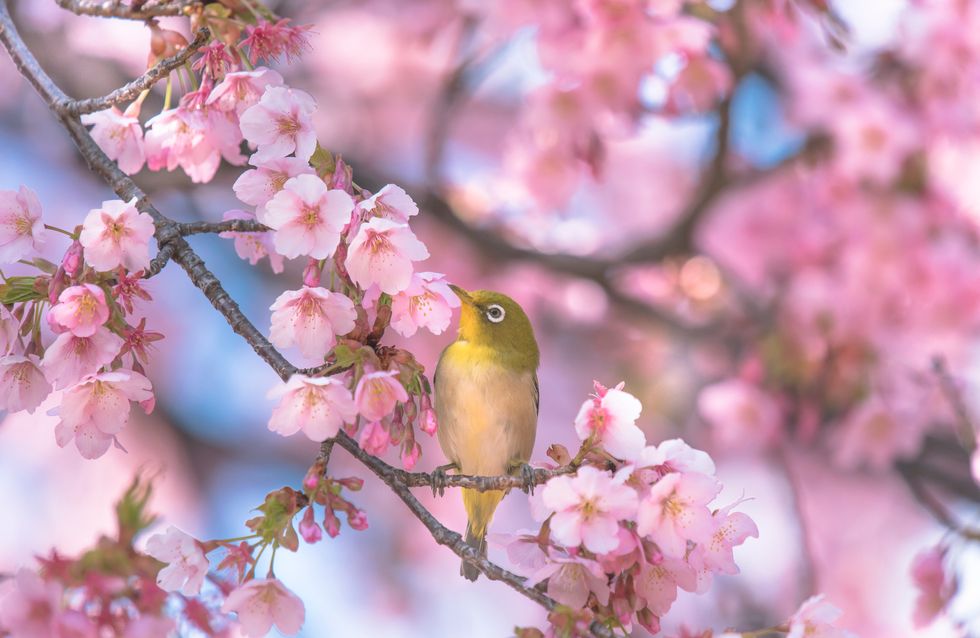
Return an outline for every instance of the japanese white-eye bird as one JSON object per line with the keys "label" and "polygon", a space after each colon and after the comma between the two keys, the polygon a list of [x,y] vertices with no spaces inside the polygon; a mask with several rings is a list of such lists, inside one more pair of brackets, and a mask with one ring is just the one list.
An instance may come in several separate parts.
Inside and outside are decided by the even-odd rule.
{"label": "japanese white-eye bird", "polygon": [[[516,301],[501,293],[483,290],[468,292],[456,286],[451,286],[461,300],[458,338],[442,352],[435,374],[435,408],[438,420],[438,438],[442,449],[450,463],[437,471],[453,468],[465,475],[495,476],[522,473],[526,490],[533,486],[531,468],[527,465],[535,440],[539,401],[537,370],[540,357],[532,326],[526,314]],[[486,552],[486,532],[494,512],[506,492],[462,489],[463,499],[468,518],[466,541],[485,556]],[[464,561],[460,573],[469,580],[476,580],[480,571]]]}

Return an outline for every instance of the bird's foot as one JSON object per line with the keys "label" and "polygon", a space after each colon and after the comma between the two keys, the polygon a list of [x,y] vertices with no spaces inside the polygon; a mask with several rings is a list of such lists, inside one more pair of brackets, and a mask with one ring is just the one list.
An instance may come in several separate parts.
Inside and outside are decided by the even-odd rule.
{"label": "bird's foot", "polygon": [[534,468],[530,464],[523,462],[514,462],[512,465],[512,474],[519,474],[522,480],[521,490],[529,495],[533,495],[535,486],[536,485]]}
{"label": "bird's foot", "polygon": [[431,484],[433,496],[443,496],[447,481],[447,470],[459,470],[458,466],[454,463],[449,463],[435,468],[432,472],[432,480]]}

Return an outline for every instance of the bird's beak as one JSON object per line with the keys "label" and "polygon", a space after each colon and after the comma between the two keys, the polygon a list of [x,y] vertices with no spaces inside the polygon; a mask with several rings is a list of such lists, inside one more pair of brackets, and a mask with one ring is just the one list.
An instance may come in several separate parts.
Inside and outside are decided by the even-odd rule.
{"label": "bird's beak", "polygon": [[473,300],[469,293],[464,289],[460,287],[453,284],[449,284],[450,289],[460,298],[461,302],[462,302],[472,306]]}

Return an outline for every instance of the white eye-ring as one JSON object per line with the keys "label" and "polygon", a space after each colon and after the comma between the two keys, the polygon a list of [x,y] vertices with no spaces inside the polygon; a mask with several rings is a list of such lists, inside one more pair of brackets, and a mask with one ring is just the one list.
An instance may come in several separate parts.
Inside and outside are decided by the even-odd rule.
{"label": "white eye-ring", "polygon": [[504,320],[506,313],[503,307],[497,304],[491,304],[487,309],[485,313],[488,320],[494,323],[499,323]]}

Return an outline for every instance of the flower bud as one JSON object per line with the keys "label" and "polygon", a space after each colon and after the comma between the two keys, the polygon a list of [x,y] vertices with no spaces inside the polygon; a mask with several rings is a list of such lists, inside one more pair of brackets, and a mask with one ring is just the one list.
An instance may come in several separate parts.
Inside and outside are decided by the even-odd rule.
{"label": "flower bud", "polygon": [[363,510],[355,509],[348,513],[348,524],[355,530],[362,531],[368,528],[368,522],[366,514]]}
{"label": "flower bud", "polygon": [[314,258],[310,258],[307,265],[304,270],[303,275],[303,285],[309,287],[319,287],[321,278],[322,267],[320,261]]}
{"label": "flower bud", "polygon": [[312,544],[322,540],[322,534],[321,529],[314,519],[313,507],[308,507],[299,525],[299,531],[305,542]]}
{"label": "flower bud", "polygon": [[323,527],[326,532],[332,539],[339,535],[340,527],[340,522],[331,508],[326,508],[324,518]]}
{"label": "flower bud", "polygon": [[76,278],[80,272],[83,263],[84,249],[78,240],[74,240],[66,252],[62,259],[61,266],[69,278]]}

